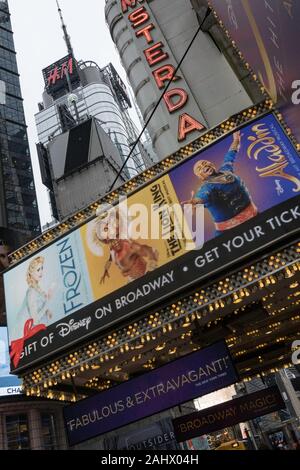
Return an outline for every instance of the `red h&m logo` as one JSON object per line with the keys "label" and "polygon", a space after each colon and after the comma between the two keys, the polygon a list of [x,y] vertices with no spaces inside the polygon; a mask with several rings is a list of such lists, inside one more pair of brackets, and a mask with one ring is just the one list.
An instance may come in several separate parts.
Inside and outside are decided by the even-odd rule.
{"label": "red h&m logo", "polygon": [[53,69],[49,71],[47,79],[48,85],[48,87],[55,85],[57,82],[67,76],[67,74],[72,75],[73,73],[73,58],[71,57],[70,56],[69,60],[60,65],[56,65]]}

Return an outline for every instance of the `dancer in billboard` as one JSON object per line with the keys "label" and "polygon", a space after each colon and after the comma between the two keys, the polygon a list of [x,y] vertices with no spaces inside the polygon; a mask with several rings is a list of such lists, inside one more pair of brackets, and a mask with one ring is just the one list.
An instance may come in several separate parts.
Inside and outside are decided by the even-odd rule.
{"label": "dancer in billboard", "polygon": [[182,202],[182,204],[192,204],[194,208],[198,204],[202,204],[210,213],[214,221],[217,236],[228,230],[237,226],[253,217],[257,215],[258,211],[244,182],[234,171],[234,166],[241,144],[241,133],[236,131],[233,135],[233,141],[224,159],[222,166],[218,170],[212,162],[204,160],[198,160],[194,166],[194,174],[200,179],[200,185],[196,192],[193,192],[190,200]]}
{"label": "dancer in billboard", "polygon": [[28,319],[32,319],[34,325],[42,324],[47,325],[52,318],[52,313],[48,307],[48,302],[51,298],[53,294],[51,288],[47,293],[43,290],[40,284],[43,276],[44,260],[43,256],[38,256],[29,263],[26,276],[28,287],[19,315],[17,323],[22,328]]}
{"label": "dancer in billboard", "polygon": [[122,217],[119,210],[109,214],[107,211],[97,217],[95,224],[94,236],[94,242],[104,244],[108,246],[110,251],[110,255],[104,267],[104,271],[100,279],[101,284],[105,283],[106,279],[110,277],[109,272],[110,268],[113,262],[118,267],[122,274],[126,277],[128,282],[138,279],[147,273],[157,268],[158,260],[158,253],[156,249],[128,238],[127,239],[121,238],[121,233]]}

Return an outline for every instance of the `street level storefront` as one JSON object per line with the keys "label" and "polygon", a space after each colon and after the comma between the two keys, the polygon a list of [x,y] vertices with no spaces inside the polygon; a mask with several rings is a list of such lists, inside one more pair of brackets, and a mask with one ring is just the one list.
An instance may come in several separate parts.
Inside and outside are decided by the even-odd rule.
{"label": "street level storefront", "polygon": [[[75,403],[104,391],[114,390],[138,376],[165,366],[174,360],[202,351],[219,341],[225,341],[238,376],[237,381],[247,381],[258,375],[262,377],[292,364],[292,355],[295,351],[295,341],[299,339],[300,263],[299,222],[299,168],[298,155],[285,131],[284,124],[272,111],[272,103],[267,101],[232,118],[137,177],[107,196],[41,236],[11,256],[11,269],[5,273],[8,324],[10,329],[12,368],[23,380],[25,394]],[[10,278],[14,271],[20,273],[20,286],[32,260],[39,258],[51,265],[55,274],[55,246],[60,245],[60,262],[73,264],[73,279],[91,280],[89,270],[78,272],[77,266],[83,266],[88,252],[86,246],[78,248],[89,224],[95,223],[95,212],[100,203],[117,203],[119,195],[125,194],[136,199],[162,181],[175,191],[178,202],[186,199],[190,189],[191,169],[204,154],[218,165],[232,143],[232,132],[240,128],[244,140],[239,167],[240,177],[245,180],[252,197],[251,207],[258,209],[249,220],[216,237],[211,215],[207,212],[207,230],[204,248],[184,253],[168,243],[169,254],[174,248],[173,259],[167,263],[165,257],[157,268],[140,279],[120,285],[117,270],[113,277],[114,285],[107,284],[105,294],[90,290],[87,283],[84,297],[68,294],[65,298],[65,310],[53,310],[54,316],[40,329],[33,322],[20,325],[15,321],[17,296],[13,296],[13,288]],[[104,295],[122,301],[122,309],[111,311],[106,297],[107,315],[101,314]],[[150,303],[145,298],[151,285],[156,286],[158,294]],[[72,238],[76,240],[69,251],[68,246]],[[262,160],[272,153],[272,161]],[[179,185],[180,177],[186,183]],[[99,283],[100,268],[96,274]],[[74,314],[68,311],[74,307]],[[75,246],[79,250],[76,257]]]}
{"label": "street level storefront", "polygon": [[51,401],[44,399],[33,398],[29,399],[23,395],[0,397],[0,446],[1,450],[64,450],[68,448],[62,413],[63,404],[60,402]]}

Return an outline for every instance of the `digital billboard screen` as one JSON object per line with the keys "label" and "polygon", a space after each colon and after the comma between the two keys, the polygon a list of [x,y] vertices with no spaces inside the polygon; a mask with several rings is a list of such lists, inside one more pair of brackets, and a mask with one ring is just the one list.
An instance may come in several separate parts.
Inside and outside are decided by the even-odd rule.
{"label": "digital billboard screen", "polygon": [[171,362],[157,369],[89,398],[80,401],[64,408],[64,417],[70,446],[83,441],[108,432],[128,424],[171,408],[185,402],[231,385],[239,380],[225,342],[221,341],[201,350]]}
{"label": "digital billboard screen", "polygon": [[[72,231],[4,273],[6,308],[13,370],[19,370],[53,353],[61,350],[142,310],[148,309],[159,301],[192,286],[211,275],[275,242],[299,231],[300,209],[299,204],[300,182],[300,163],[298,154],[273,114],[268,114],[244,126],[239,134],[229,135],[199,152],[129,196],[127,204],[133,215],[141,202],[149,219],[156,213],[159,227],[167,236],[119,239],[107,232],[106,219],[100,216]],[[192,219],[187,217],[181,204],[192,199],[203,208],[204,216],[199,231],[204,240],[202,248],[195,234]],[[176,231],[176,223],[181,216],[186,222],[186,229],[181,239]],[[137,216],[125,221],[130,227],[129,233],[141,222]],[[123,213],[119,210],[119,217],[115,224],[117,229],[122,221]],[[173,203],[176,211],[168,211]]]}
{"label": "digital billboard screen", "polygon": [[8,396],[15,395],[22,393],[21,385],[21,381],[15,376],[10,374],[10,362],[8,340],[7,327],[0,327],[0,397],[4,396]]}
{"label": "digital billboard screen", "polygon": [[300,62],[294,59],[297,55],[296,45],[300,43],[300,31],[299,27],[300,9],[300,0],[290,0],[286,1],[278,0],[263,1],[259,0],[209,0],[209,1],[245,58],[268,92],[281,111],[287,124],[292,130],[299,143],[300,141]]}
{"label": "digital billboard screen", "polygon": [[64,89],[68,90],[70,85],[78,84],[80,80],[77,68],[77,64],[73,56],[70,54],[47,67],[42,71],[47,92],[52,96],[56,96],[56,93]]}

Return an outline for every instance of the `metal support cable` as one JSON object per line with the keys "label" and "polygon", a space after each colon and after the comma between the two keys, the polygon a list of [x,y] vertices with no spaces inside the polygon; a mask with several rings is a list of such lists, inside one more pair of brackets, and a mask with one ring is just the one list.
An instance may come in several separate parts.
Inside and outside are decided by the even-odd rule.
{"label": "metal support cable", "polygon": [[154,115],[160,104],[166,92],[167,92],[182,64],[190,50],[202,27],[204,23],[208,17],[211,12],[210,8],[208,8],[204,17],[202,21],[194,35],[186,50],[178,64],[164,90],[151,113],[149,117],[145,123],[142,130],[139,135],[137,139],[130,152],[126,158],[124,162],[109,191],[110,192],[112,191],[119,177],[127,163],[129,159],[133,153],[142,136],[147,128]]}

